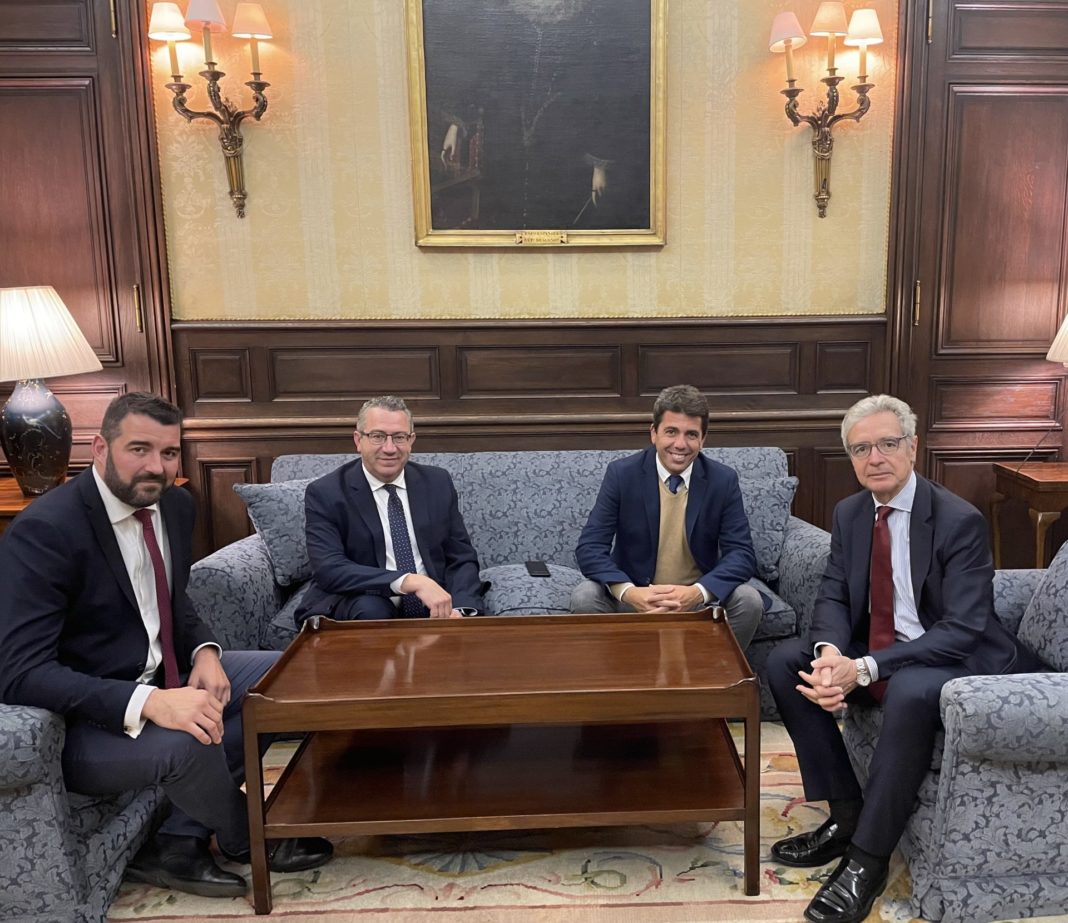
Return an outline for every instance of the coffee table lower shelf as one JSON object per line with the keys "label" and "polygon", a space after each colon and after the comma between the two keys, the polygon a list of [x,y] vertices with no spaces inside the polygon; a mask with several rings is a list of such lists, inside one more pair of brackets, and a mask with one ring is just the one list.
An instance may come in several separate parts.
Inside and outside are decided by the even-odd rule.
{"label": "coffee table lower shelf", "polygon": [[634,725],[580,725],[316,732],[303,743],[267,801],[265,832],[267,839],[292,836],[394,834],[745,819],[742,765],[725,722],[717,719]]}

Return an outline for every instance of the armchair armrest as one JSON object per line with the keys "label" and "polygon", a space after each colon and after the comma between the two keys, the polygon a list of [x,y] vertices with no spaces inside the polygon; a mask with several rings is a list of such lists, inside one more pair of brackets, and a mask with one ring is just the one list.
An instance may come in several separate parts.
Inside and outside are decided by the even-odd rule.
{"label": "armchair armrest", "polygon": [[266,547],[258,535],[253,535],[220,549],[192,566],[187,589],[188,595],[199,616],[214,630],[225,648],[236,650],[258,650],[269,624],[283,604],[282,589],[277,585]]}
{"label": "armchair armrest", "polygon": [[1046,574],[1045,569],[1021,569],[1011,570],[1003,569],[995,572],[994,581],[994,599],[995,609],[1000,621],[1015,634],[1025,611],[1037,587]]}
{"label": "armchair armrest", "polygon": [[779,562],[780,575],[777,592],[797,611],[799,619],[799,634],[803,636],[810,626],[815,602],[830,550],[831,533],[791,515],[788,519],[782,553]]}
{"label": "armchair armrest", "polygon": [[940,703],[946,738],[946,753],[977,760],[996,760],[1016,763],[1042,761],[1065,762],[1068,758],[1068,673],[1031,673],[997,676],[972,676],[951,680],[942,689]]}
{"label": "armchair armrest", "polygon": [[64,722],[60,716],[44,709],[0,704],[0,798],[6,790],[22,788],[38,783],[51,781],[59,765],[65,734]]}

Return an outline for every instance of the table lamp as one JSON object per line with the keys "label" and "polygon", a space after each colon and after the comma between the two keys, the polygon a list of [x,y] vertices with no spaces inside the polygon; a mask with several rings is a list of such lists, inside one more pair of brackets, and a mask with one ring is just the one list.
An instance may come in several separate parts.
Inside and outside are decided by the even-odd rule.
{"label": "table lamp", "polygon": [[1068,369],[1068,317],[1066,317],[1062,323],[1046,355],[1047,360],[1061,363]]}
{"label": "table lamp", "polygon": [[71,420],[64,407],[42,380],[46,376],[66,375],[101,370],[102,365],[56,291],[50,286],[0,288],[0,381],[17,381],[14,391],[0,414],[0,443],[23,494],[29,497],[42,494],[61,483],[66,477],[72,443]]}

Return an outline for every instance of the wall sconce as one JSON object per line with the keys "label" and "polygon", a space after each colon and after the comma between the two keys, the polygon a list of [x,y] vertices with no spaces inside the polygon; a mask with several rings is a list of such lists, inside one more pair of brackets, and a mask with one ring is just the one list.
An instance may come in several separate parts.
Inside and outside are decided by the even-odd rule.
{"label": "wall sconce", "polygon": [[0,443],[23,494],[28,497],[41,495],[66,479],[72,444],[72,424],[67,411],[42,379],[46,377],[99,371],[103,366],[53,286],[0,288],[0,381],[17,381],[16,385],[0,416]]}
{"label": "wall sconce", "polygon": [[[867,82],[867,47],[883,41],[876,11],[872,9],[861,9],[854,12],[847,27],[843,0],[826,0],[820,4],[810,30],[811,36],[824,36],[828,39],[827,62],[827,76],[820,79],[826,86],[826,102],[819,100],[814,115],[803,115],[799,111],[797,98],[804,90],[795,86],[792,51],[808,41],[795,15],[789,11],[778,14],[773,22],[768,50],[786,55],[787,88],[780,92],[788,98],[784,111],[795,127],[804,122],[812,128],[815,178],[815,195],[819,217],[826,217],[827,206],[831,195],[829,186],[831,158],[833,147],[832,127],[838,122],[848,119],[859,121],[871,107],[868,92],[874,85]],[[859,83],[852,88],[857,94],[857,107],[849,112],[838,113],[839,96],[838,85],[845,78],[837,75],[835,60],[837,40],[841,35],[846,45],[859,47]]]}
{"label": "wall sconce", "polygon": [[[211,34],[226,32],[226,24],[216,0],[190,0],[184,19],[177,4],[172,2],[158,2],[153,5],[148,34],[149,39],[167,42],[173,82],[165,84],[174,94],[173,107],[185,120],[208,119],[218,126],[220,143],[224,154],[230,195],[239,219],[245,216],[246,193],[243,166],[243,140],[240,124],[249,116],[259,121],[269,105],[263,91],[271,85],[261,79],[258,42],[273,37],[260,3],[237,3],[231,36],[250,39],[251,69],[252,80],[245,83],[253,92],[253,108],[240,111],[220,95],[219,80],[226,75],[217,69],[213,57]],[[200,74],[208,82],[207,92],[214,111],[196,111],[186,106],[186,93],[192,86],[182,81],[175,42],[191,39],[189,26],[194,26],[202,31],[205,68]]]}

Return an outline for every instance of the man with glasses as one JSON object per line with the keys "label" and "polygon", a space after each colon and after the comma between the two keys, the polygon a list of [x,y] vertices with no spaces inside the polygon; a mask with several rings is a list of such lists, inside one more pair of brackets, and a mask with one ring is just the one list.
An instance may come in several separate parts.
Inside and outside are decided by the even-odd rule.
{"label": "man with glasses", "polygon": [[385,396],[368,400],[359,411],[354,440],[360,458],[311,483],[305,495],[307,544],[314,578],[296,615],[298,625],[311,615],[326,615],[335,619],[443,618],[477,614],[483,607],[477,558],[459,511],[456,492],[448,471],[408,461],[416,437],[411,414],[401,397]]}
{"label": "man with glasses", "polygon": [[[1040,666],[995,617],[993,603],[993,573],[986,523],[977,509],[944,488],[915,474],[916,417],[906,403],[887,394],[859,400],[845,415],[840,433],[863,491],[840,502],[834,511],[831,549],[808,636],[783,642],[770,654],[768,669],[770,686],[795,747],[808,801],[828,800],[830,818],[816,830],[777,841],[771,850],[774,861],[794,867],[814,867],[841,859],[804,912],[812,923],[860,923],[886,884],[889,859],[909,819],[921,783],[930,766],[936,733],[940,730],[939,691],[948,680],[968,675],[1030,672]],[[849,703],[880,704],[883,719],[866,786],[861,787],[851,766],[835,717]]]}

